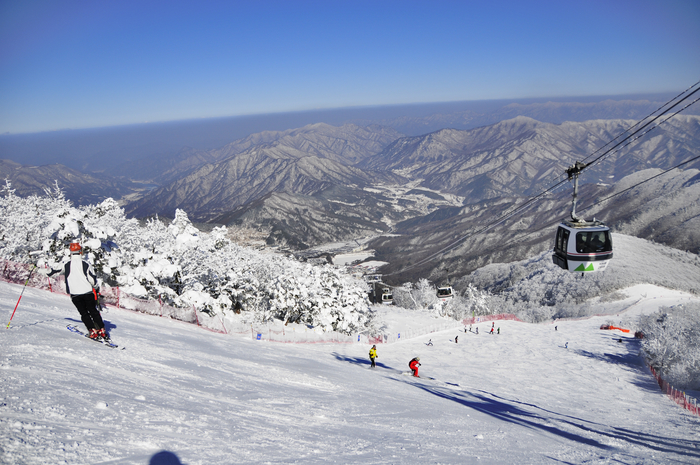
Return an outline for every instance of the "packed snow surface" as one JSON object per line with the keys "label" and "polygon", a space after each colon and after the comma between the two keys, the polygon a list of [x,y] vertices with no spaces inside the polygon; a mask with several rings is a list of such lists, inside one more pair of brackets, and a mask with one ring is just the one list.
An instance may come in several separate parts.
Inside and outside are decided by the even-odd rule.
{"label": "packed snow surface", "polygon": [[[129,464],[342,463],[619,464],[700,463],[700,419],[676,406],[659,389],[640,356],[638,340],[618,331],[602,331],[598,327],[618,315],[538,324],[497,320],[500,335],[488,335],[492,322],[478,323],[479,335],[454,329],[378,346],[377,369],[370,369],[367,344],[284,344],[254,340],[250,337],[216,334],[183,322],[110,308],[104,316],[114,341],[126,350],[111,349],[65,330],[68,323],[83,327],[68,297],[27,288],[9,329],[0,328],[0,462],[8,464]],[[698,298],[646,284],[625,290],[628,299],[620,302],[620,319],[632,320],[641,314]],[[0,283],[0,314],[10,317],[23,286]],[[391,318],[436,321],[422,312],[412,315],[381,306],[381,318],[389,325],[404,326]],[[409,359],[421,356],[420,379],[406,375]]]}

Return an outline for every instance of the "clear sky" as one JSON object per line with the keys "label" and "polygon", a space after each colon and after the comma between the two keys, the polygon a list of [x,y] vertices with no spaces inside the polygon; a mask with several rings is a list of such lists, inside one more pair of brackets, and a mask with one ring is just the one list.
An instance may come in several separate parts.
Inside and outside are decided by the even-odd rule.
{"label": "clear sky", "polygon": [[280,1],[0,0],[0,133],[12,133],[353,106],[511,98],[577,96],[679,91],[700,80],[700,0],[415,1],[371,0]]}

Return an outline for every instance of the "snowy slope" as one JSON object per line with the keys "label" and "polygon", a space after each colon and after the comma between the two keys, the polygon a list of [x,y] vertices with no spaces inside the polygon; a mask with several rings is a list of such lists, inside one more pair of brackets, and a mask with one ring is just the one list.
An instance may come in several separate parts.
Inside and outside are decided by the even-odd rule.
{"label": "snowy slope", "polygon": [[[371,371],[367,357],[369,346],[362,344],[320,344],[298,345],[262,342],[235,336],[215,334],[181,322],[111,308],[105,316],[115,341],[127,349],[114,350],[69,333],[64,325],[80,321],[68,297],[27,288],[10,329],[0,328],[0,462],[6,464],[148,464],[159,451],[170,451],[186,464],[285,463],[509,463],[513,464],[596,463],[700,463],[700,420],[671,403],[661,392],[638,355],[639,343],[626,334],[597,329],[611,317],[597,317],[539,325],[508,321],[497,322],[501,335],[486,335],[491,323],[480,323],[480,335],[450,330],[379,347],[378,369]],[[627,289],[625,320],[696,297],[648,285]],[[22,287],[0,283],[0,313],[8,320]],[[421,374],[436,380],[403,376],[410,358],[421,355]],[[392,309],[385,309],[384,321],[392,320]],[[449,341],[459,334],[459,344]],[[424,345],[431,338],[435,346]]]}

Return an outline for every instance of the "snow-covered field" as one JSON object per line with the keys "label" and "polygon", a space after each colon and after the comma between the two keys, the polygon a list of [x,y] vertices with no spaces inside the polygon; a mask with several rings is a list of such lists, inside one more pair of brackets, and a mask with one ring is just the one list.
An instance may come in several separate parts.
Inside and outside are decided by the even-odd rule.
{"label": "snow-covered field", "polygon": [[[627,334],[598,330],[611,316],[538,325],[509,321],[496,322],[502,334],[486,335],[492,323],[481,323],[479,335],[449,330],[378,347],[378,368],[370,370],[366,344],[281,344],[213,333],[178,321],[113,309],[104,315],[115,341],[127,349],[113,350],[70,333],[64,326],[81,322],[68,297],[27,288],[10,329],[0,328],[0,462],[6,464],[152,464],[175,463],[196,464],[273,463],[398,463],[623,464],[700,463],[700,419],[684,411],[662,394],[639,355],[639,343]],[[697,297],[647,285],[628,289],[626,320]],[[8,319],[23,287],[0,282],[0,313]],[[420,374],[435,380],[405,376],[409,359],[421,356]],[[407,318],[406,313],[382,308],[385,323]],[[427,314],[415,313],[429,325],[433,320]]]}

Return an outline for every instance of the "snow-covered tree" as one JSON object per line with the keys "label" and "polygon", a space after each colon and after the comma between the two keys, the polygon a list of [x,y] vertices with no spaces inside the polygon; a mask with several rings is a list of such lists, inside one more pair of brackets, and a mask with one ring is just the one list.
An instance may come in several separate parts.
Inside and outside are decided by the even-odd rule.
{"label": "snow-covered tree", "polygon": [[393,293],[395,304],[404,308],[416,310],[422,309],[427,310],[432,310],[435,314],[459,320],[469,317],[482,315],[493,314],[499,306],[492,306],[492,296],[470,284],[462,291],[453,290],[453,298],[445,302],[441,302],[437,296],[437,289],[426,279],[422,279],[415,283],[405,283],[400,287],[394,288]]}
{"label": "snow-covered tree", "polygon": [[682,389],[700,389],[700,304],[694,303],[689,303],[671,308],[662,306],[657,313],[643,316],[640,321],[640,329],[644,335],[642,342],[642,348],[648,361],[666,381]]}
{"label": "snow-covered tree", "polygon": [[43,250],[40,262],[57,270],[68,257],[67,245],[74,241],[81,242],[87,260],[94,266],[101,280],[108,284],[121,286],[123,291],[141,298],[156,299],[177,307],[196,309],[210,313],[245,312],[251,321],[267,321],[274,318],[318,326],[326,330],[349,334],[362,330],[371,320],[363,283],[340,270],[327,266],[311,266],[277,254],[263,253],[236,245],[229,240],[226,228],[216,228],[210,233],[202,233],[193,226],[184,211],[178,209],[174,220],[168,227],[157,218],[149,220],[142,227],[136,220],[127,219],[124,212],[112,198],[98,204],[75,208],[67,201],[58,187],[43,197],[18,198],[7,181],[0,197],[0,213],[5,218],[0,227],[0,257],[24,263],[30,262],[29,251]]}

